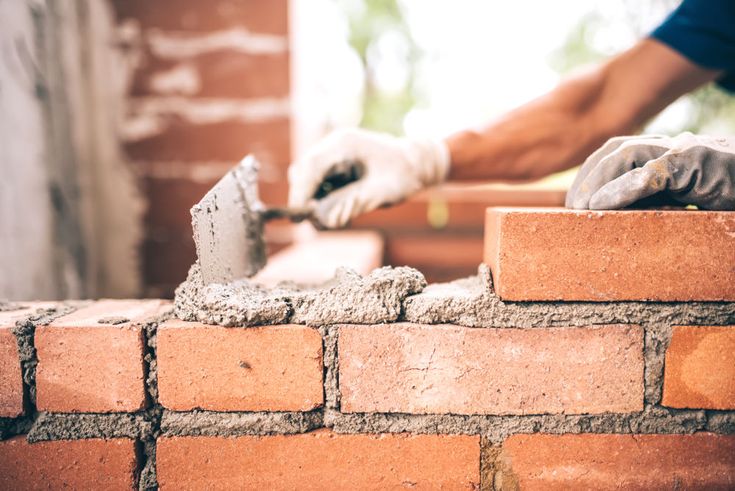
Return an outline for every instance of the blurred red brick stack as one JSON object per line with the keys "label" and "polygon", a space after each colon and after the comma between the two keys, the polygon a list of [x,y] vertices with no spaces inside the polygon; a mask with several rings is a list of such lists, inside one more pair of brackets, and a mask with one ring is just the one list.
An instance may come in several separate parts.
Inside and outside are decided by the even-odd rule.
{"label": "blurred red brick stack", "polygon": [[289,68],[288,0],[213,1],[182,0],[174,3],[139,0],[113,0],[122,47],[136,56],[136,68],[132,78],[124,125],[123,144],[128,157],[141,176],[144,193],[149,201],[143,257],[145,295],[168,296],[184,276],[195,255],[191,234],[189,209],[227,169],[249,152],[257,154],[263,162],[261,194],[266,202],[284,202],[286,194],[285,170],[290,159]]}
{"label": "blurred red brick stack", "polygon": [[[290,44],[288,0],[215,0],[203,3],[192,0],[180,0],[176,4],[138,0],[113,0],[120,46],[134,60],[122,137],[127,157],[138,172],[148,205],[142,249],[144,296],[170,297],[196,255],[191,237],[189,208],[230,168],[247,153],[254,152],[264,164],[261,173],[261,198],[267,203],[285,203],[287,194],[286,170],[292,154],[292,126],[301,128],[290,109],[294,95],[289,67],[294,56]],[[486,186],[452,186],[424,193],[391,209],[378,210],[355,220],[354,227],[379,231],[385,238],[385,264],[409,265],[420,269],[430,282],[450,280],[475,273],[482,258],[482,236],[485,207],[492,205],[562,205],[564,190]],[[277,251],[291,240],[290,230],[282,225],[267,236],[271,252]],[[328,129],[317,114],[297,115],[320,131]]]}

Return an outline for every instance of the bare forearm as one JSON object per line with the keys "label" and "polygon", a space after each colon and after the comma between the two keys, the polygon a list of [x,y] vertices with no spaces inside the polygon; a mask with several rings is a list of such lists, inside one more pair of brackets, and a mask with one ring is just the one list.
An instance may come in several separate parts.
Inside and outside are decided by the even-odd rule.
{"label": "bare forearm", "polygon": [[537,178],[578,165],[595,149],[612,136],[634,132],[646,121],[681,95],[716,77],[717,72],[699,68],[657,41],[643,40],[634,47],[593,70],[565,81],[551,92],[520,107],[481,129],[463,131],[447,138],[452,162],[449,179],[460,180],[492,179],[507,180],[523,180]]}

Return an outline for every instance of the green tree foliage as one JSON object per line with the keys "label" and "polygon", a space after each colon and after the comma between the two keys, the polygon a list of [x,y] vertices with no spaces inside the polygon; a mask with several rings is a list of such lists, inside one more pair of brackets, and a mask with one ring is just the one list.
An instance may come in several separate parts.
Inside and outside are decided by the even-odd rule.
{"label": "green tree foliage", "polygon": [[[365,89],[361,127],[372,129],[399,135],[403,133],[402,121],[407,112],[416,105],[419,99],[419,92],[415,84],[416,65],[421,56],[421,51],[414,40],[397,0],[364,0],[352,1],[340,0],[348,16],[350,31],[349,42],[360,58],[365,69]],[[376,82],[377,59],[369,53],[374,50],[380,37],[389,33],[398,36],[403,39],[406,48],[405,59],[405,67],[408,74],[406,83],[402,89],[397,91],[382,90]]]}
{"label": "green tree foliage", "polygon": [[[710,84],[682,97],[686,106],[685,117],[674,126],[665,128],[674,135],[687,130],[696,133],[735,134],[735,97],[714,84]],[[592,40],[597,32],[605,27],[606,21],[599,12],[593,11],[582,17],[577,25],[570,32],[564,44],[550,55],[549,64],[560,74],[565,75],[583,66],[600,62],[609,56],[595,48]],[[640,9],[661,13],[673,10],[678,2],[669,0],[648,0],[648,2],[626,2],[628,22],[626,24],[638,38],[647,35],[646,28],[637,20]]]}
{"label": "green tree foliage", "polygon": [[[398,0],[337,0],[347,14],[350,31],[349,42],[362,61],[365,71],[365,88],[361,126],[398,135],[403,133],[402,121],[408,111],[422,102],[421,92],[416,81],[416,67],[424,54],[413,38]],[[676,127],[666,127],[672,134],[684,131],[707,133],[735,133],[735,98],[712,83],[684,97],[686,107],[684,119],[678,122]],[[561,47],[550,55],[549,63],[559,74],[564,75],[583,66],[603,61],[611,54],[600,51],[592,41],[597,33],[610,23],[599,10],[593,10],[582,17]],[[371,56],[380,38],[388,33],[401,37],[405,46],[404,61],[408,79],[402,89],[387,91],[381,88],[375,79],[380,57]],[[658,18],[677,7],[678,0],[625,0],[626,17],[622,22],[637,38],[646,35],[648,27],[643,19]],[[538,49],[546,49],[541,44]]]}

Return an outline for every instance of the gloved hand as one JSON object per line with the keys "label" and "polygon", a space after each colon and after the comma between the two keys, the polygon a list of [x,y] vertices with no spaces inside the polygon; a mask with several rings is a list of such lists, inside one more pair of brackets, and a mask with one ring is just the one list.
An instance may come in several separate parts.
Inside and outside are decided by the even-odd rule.
{"label": "gloved hand", "polygon": [[[444,142],[393,137],[389,135],[358,129],[346,129],[333,132],[317,144],[302,158],[293,163],[288,171],[289,185],[289,207],[315,206],[314,216],[323,225],[329,228],[342,227],[359,214],[384,206],[397,203],[423,188],[442,182],[446,179],[450,163],[449,152]],[[360,179],[334,191],[319,200],[312,201],[317,190],[325,179],[336,172],[344,171],[344,167],[356,162],[360,167]]]}
{"label": "gloved hand", "polygon": [[693,204],[702,209],[719,210],[735,210],[735,137],[720,137],[698,136],[687,132],[672,138],[663,136],[636,136],[612,138],[585,161],[566,197],[566,206],[570,208],[601,210],[622,208],[660,192],[677,202],[686,205]]}

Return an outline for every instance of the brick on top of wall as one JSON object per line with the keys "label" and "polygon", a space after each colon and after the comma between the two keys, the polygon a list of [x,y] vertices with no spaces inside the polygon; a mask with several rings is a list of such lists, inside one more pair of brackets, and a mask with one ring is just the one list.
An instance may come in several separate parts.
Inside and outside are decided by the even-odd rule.
{"label": "brick on top of wall", "polygon": [[637,325],[592,326],[575,328],[481,329],[444,325],[425,325],[400,323],[374,326],[341,326],[339,337],[339,375],[342,410],[346,412],[375,412],[479,414],[508,414],[633,412],[643,409],[643,330]]}
{"label": "brick on top of wall", "polygon": [[638,435],[604,434],[556,435],[540,434],[512,436],[503,443],[499,466],[501,470],[495,476],[494,483],[497,489],[552,490],[585,489],[733,489],[735,485],[735,435],[720,435],[708,433],[683,435]]}
{"label": "brick on top of wall", "polygon": [[702,300],[735,300],[735,212],[630,210],[601,212],[558,209],[520,208],[488,208],[486,220],[484,261],[491,267],[496,293],[505,300],[579,300],[602,301],[629,300],[679,301]]}
{"label": "brick on top of wall", "polygon": [[143,324],[170,310],[170,303],[160,300],[102,300],[55,320],[47,326],[39,326],[36,330],[35,339],[38,361],[36,377],[38,410],[54,412],[120,412],[135,411],[144,407],[146,403],[144,383],[144,339]]}
{"label": "brick on top of wall", "polygon": [[204,437],[159,437],[157,449],[157,475],[161,489],[192,490],[205,488],[215,481],[223,488],[234,489],[416,489],[479,489],[479,436],[450,435],[364,434],[335,434],[325,430],[303,434],[293,435],[249,436],[234,438]]}
{"label": "brick on top of wall", "polygon": [[171,319],[159,327],[157,337],[157,358],[159,401],[165,408],[181,411],[198,408],[219,411],[308,411],[321,405],[323,401],[322,369],[322,340],[317,330],[305,326],[289,325],[242,329],[208,325]]}
{"label": "brick on top of wall", "polygon": [[116,490],[133,489],[136,485],[136,471],[137,467],[135,441],[128,439],[93,439],[66,441],[48,441],[29,444],[24,435],[0,442],[0,489],[11,490],[70,489],[93,489]]}
{"label": "brick on top of wall", "polygon": [[674,326],[672,337],[666,353],[665,361],[663,399],[662,405],[679,408],[698,408],[728,410],[735,409],[735,326]]}

